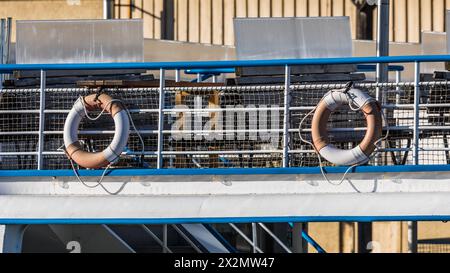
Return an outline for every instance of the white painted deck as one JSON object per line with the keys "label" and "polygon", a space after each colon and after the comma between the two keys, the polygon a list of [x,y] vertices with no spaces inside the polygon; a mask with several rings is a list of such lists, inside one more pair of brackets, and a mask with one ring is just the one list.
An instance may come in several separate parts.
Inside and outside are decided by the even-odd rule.
{"label": "white painted deck", "polygon": [[[412,218],[434,220],[450,219],[450,171],[434,171],[432,172],[399,172],[357,173],[349,174],[348,179],[338,186],[329,184],[320,174],[298,174],[286,173],[282,174],[202,175],[158,175],[136,176],[111,176],[104,179],[103,185],[113,192],[126,184],[120,194],[112,196],[106,193],[99,187],[92,189],[84,186],[72,176],[0,176],[0,223],[14,223],[43,222],[47,223],[82,222],[147,222],[152,223],[173,222],[177,223],[196,222],[222,222],[255,220],[262,221],[288,221],[381,220],[408,219]],[[98,176],[83,177],[92,186],[98,178]],[[338,180],[343,174],[329,174],[330,179]]]}

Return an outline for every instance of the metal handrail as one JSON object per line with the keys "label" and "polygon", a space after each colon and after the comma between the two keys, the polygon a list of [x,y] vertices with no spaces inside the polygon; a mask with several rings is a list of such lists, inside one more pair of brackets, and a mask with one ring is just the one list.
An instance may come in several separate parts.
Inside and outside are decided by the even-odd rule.
{"label": "metal handrail", "polygon": [[[228,73],[236,73],[235,68],[217,68],[213,69],[187,69],[183,72],[186,74],[193,74],[212,75],[218,75]],[[361,72],[375,72],[376,70],[376,65],[374,64],[361,64],[357,66],[357,70]],[[404,71],[404,66],[398,65],[392,65],[388,66],[388,71],[393,71],[400,72]]]}
{"label": "metal handrail", "polygon": [[[414,81],[403,85],[414,87],[414,102],[411,107],[414,114],[414,124],[410,129],[413,133],[412,149],[414,164],[419,164],[419,156],[420,146],[419,142],[420,130],[424,129],[419,120],[419,113],[421,108],[420,97],[420,92],[423,85],[420,81],[420,62],[437,62],[450,61],[450,55],[427,55],[423,56],[404,56],[370,57],[326,58],[302,59],[249,60],[180,62],[153,62],[131,63],[94,63],[82,64],[78,63],[68,64],[0,64],[0,74],[20,70],[41,70],[40,99],[40,119],[38,149],[38,163],[39,170],[43,165],[43,144],[46,133],[43,129],[46,110],[43,106],[45,101],[45,92],[41,90],[46,90],[45,81],[46,75],[45,71],[54,70],[92,70],[105,69],[109,70],[122,69],[136,69],[159,70],[159,87],[154,90],[159,92],[159,108],[151,111],[158,114],[158,130],[151,133],[158,133],[157,168],[163,168],[163,144],[165,131],[163,127],[164,116],[167,110],[164,105],[164,92],[170,92],[170,88],[165,88],[165,70],[176,70],[178,75],[180,70],[187,69],[218,69],[243,67],[285,66],[285,79],[284,84],[277,87],[279,91],[283,91],[284,101],[283,106],[283,167],[289,167],[288,157],[290,152],[289,141],[289,133],[298,128],[289,128],[289,113],[292,109],[289,104],[289,93],[294,90],[311,87],[307,85],[292,85],[290,67],[301,65],[359,64],[390,63],[414,63]],[[381,98],[382,88],[393,85],[393,83],[364,83],[354,86],[377,86],[377,99]],[[200,87],[202,91],[212,88],[216,90],[232,90],[236,87]],[[338,84],[330,84],[329,88],[337,88]],[[178,91],[187,90],[192,87],[178,88]],[[396,88],[402,86],[397,78]],[[250,91],[258,87],[250,86]]]}
{"label": "metal handrail", "polygon": [[[361,64],[357,66],[357,70],[360,72],[376,72],[376,68],[377,69],[375,64]],[[398,65],[392,65],[388,66],[388,71],[397,72],[401,72],[405,70],[404,66]]]}
{"label": "metal handrail", "polygon": [[413,55],[411,56],[395,56],[373,57],[357,57],[335,58],[317,58],[295,59],[252,60],[211,61],[177,62],[157,62],[113,63],[82,63],[60,64],[4,64],[0,65],[0,72],[5,73],[19,70],[23,71],[28,70],[97,70],[106,69],[110,70],[137,69],[157,70],[162,69],[170,70],[189,69],[204,69],[219,68],[242,67],[286,66],[303,65],[322,65],[345,64],[362,64],[385,63],[410,63],[433,62],[439,62],[450,61],[450,55]]}

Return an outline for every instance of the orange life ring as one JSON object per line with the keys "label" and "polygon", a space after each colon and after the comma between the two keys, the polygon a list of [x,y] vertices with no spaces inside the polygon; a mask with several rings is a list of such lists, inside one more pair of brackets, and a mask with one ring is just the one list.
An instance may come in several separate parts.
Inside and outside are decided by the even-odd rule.
{"label": "orange life ring", "polygon": [[[376,100],[363,91],[356,89],[352,89],[346,92],[336,91],[331,91],[325,95],[318,105],[312,120],[312,138],[315,149],[328,161],[336,165],[341,165],[346,166],[366,163],[376,148],[376,142],[381,138],[382,132],[382,119],[380,106]],[[363,140],[358,146],[350,150],[342,150],[329,143],[327,126],[329,117],[331,113],[341,106],[350,104],[354,105],[364,113],[367,125],[367,131]]]}

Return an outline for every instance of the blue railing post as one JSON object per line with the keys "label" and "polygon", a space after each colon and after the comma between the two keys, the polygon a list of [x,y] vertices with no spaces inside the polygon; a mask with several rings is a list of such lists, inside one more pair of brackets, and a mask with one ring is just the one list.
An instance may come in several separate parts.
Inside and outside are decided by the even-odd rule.
{"label": "blue railing post", "polygon": [[318,253],[326,253],[326,251],[311,237],[306,232],[302,230],[301,235],[303,239],[304,239],[315,248]]}

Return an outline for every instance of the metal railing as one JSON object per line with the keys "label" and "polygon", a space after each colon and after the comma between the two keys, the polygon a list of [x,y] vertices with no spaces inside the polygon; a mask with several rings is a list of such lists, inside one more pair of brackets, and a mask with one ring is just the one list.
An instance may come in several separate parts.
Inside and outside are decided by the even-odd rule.
{"label": "metal railing", "polygon": [[[164,168],[164,160],[172,160],[171,156],[189,153],[192,159],[207,155],[245,154],[250,156],[255,155],[280,154],[282,160],[281,167],[291,167],[290,155],[294,154],[313,153],[312,149],[294,149],[291,144],[292,134],[298,133],[298,128],[291,125],[292,113],[296,111],[305,111],[313,109],[314,105],[291,105],[293,92],[305,90],[320,90],[344,87],[345,83],[307,84],[291,84],[291,67],[302,65],[367,64],[390,63],[414,63],[415,76],[413,82],[401,82],[400,72],[404,69],[400,66],[392,66],[391,70],[397,73],[397,81],[389,83],[374,83],[364,82],[356,83],[354,87],[365,88],[394,88],[397,96],[405,88],[413,88],[412,92],[413,98],[407,103],[390,102],[382,104],[384,109],[410,111],[412,124],[400,125],[385,125],[385,130],[411,132],[411,143],[405,147],[386,148],[382,151],[393,153],[412,152],[412,164],[420,164],[420,153],[426,151],[450,151],[449,147],[440,148],[436,147],[420,148],[421,131],[432,130],[450,130],[450,126],[445,125],[420,124],[422,109],[427,108],[450,107],[447,102],[439,103],[421,103],[421,90],[435,86],[447,86],[447,82],[420,82],[420,63],[425,62],[437,62],[450,61],[450,55],[435,55],[431,56],[409,56],[373,57],[302,59],[239,61],[183,62],[79,64],[12,64],[0,65],[0,73],[9,73],[13,71],[36,70],[41,71],[39,107],[38,109],[0,110],[0,114],[19,113],[25,114],[30,113],[39,113],[39,125],[37,131],[0,131],[0,135],[37,135],[36,151],[16,152],[0,152],[0,156],[23,155],[32,155],[37,157],[37,169],[44,169],[46,155],[60,155],[62,152],[45,150],[45,141],[48,135],[62,135],[62,131],[55,130],[51,131],[46,130],[45,120],[46,115],[58,113],[65,114],[68,109],[46,109],[46,94],[49,90],[46,86],[46,71],[55,70],[145,69],[159,71],[159,88],[145,88],[147,92],[158,93],[158,107],[129,109],[131,113],[151,113],[157,115],[157,128],[153,129],[139,130],[140,134],[155,134],[157,138],[157,148],[153,151],[146,151],[144,155],[156,157],[156,168]],[[234,113],[267,110],[279,111],[283,115],[281,119],[281,128],[275,129],[263,129],[264,132],[281,134],[281,149],[192,151],[168,150],[164,147],[166,141],[165,136],[174,133],[197,134],[220,133],[226,134],[228,130],[183,130],[177,131],[164,129],[165,119],[170,114],[184,113],[207,114],[227,112],[227,109],[217,108],[195,109],[178,109],[174,107],[165,105],[167,96],[175,92],[189,91],[194,92],[256,92],[265,91],[281,92],[277,101],[279,105],[275,107],[247,107],[231,109]],[[279,85],[171,87],[166,87],[166,70],[176,70],[176,80],[180,81],[180,71],[189,69],[188,73],[207,74],[212,70],[214,76],[218,73],[232,73],[230,68],[239,67],[265,67],[268,66],[281,66],[285,67],[284,85]],[[331,128],[330,132],[350,132],[365,131],[364,127]],[[113,130],[81,130],[81,134],[114,134]],[[242,133],[253,133],[251,128],[243,128]],[[369,71],[373,71],[373,66],[359,66]],[[137,153],[130,151],[124,155],[132,155]],[[240,133],[239,129],[234,129],[232,133]],[[254,132],[261,132],[260,128]]]}

